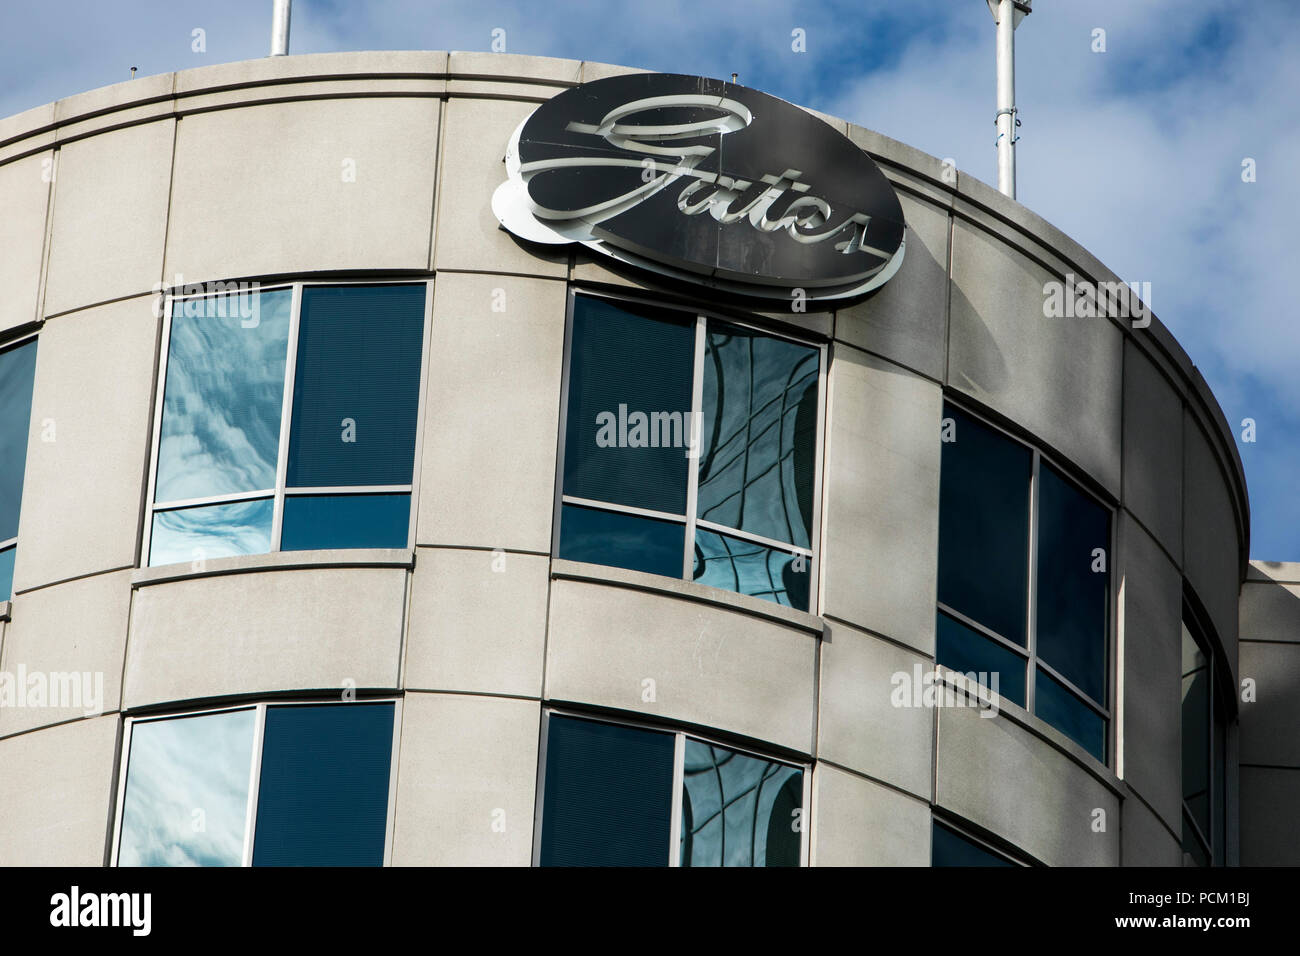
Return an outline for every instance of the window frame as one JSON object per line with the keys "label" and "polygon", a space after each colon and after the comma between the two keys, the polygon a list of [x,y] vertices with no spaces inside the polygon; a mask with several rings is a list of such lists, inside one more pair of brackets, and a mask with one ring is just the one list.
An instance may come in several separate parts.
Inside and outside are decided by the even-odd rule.
{"label": "window frame", "polygon": [[[406,549],[413,549],[415,541],[423,441],[426,418],[432,318],[433,280],[427,277],[323,281],[297,280],[257,284],[256,294],[287,289],[291,291],[291,299],[275,479],[273,488],[156,503],[156,484],[174,303],[230,295],[231,289],[189,295],[170,293],[165,297],[156,378],[147,485],[138,567],[166,567],[150,564],[152,529],[155,515],[184,508],[270,499],[273,507],[269,549],[264,554],[280,553],[286,498],[327,495],[408,494],[410,501]],[[425,295],[412,474],[410,484],[296,488],[287,487],[287,469],[303,287],[374,286],[384,285],[424,285]]]}
{"label": "window frame", "polygon": [[[1226,702],[1232,696],[1221,688],[1223,669],[1215,652],[1217,636],[1208,616],[1190,594],[1190,585],[1184,582],[1184,597],[1180,623],[1180,638],[1185,629],[1206,660],[1207,693],[1206,736],[1207,780],[1206,802],[1210,833],[1205,834],[1187,806],[1180,747],[1180,820],[1184,830],[1190,825],[1193,836],[1205,852],[1209,862],[1207,868],[1226,866],[1228,836],[1226,822],[1226,812],[1229,802],[1227,753],[1230,709]],[[1223,729],[1223,753],[1219,755],[1216,743],[1220,721]],[[1218,845],[1220,815],[1224,815],[1223,846]],[[1222,808],[1215,796],[1217,788],[1222,790]],[[1180,664],[1180,741],[1181,737],[1181,675]],[[1186,851],[1182,850],[1182,835],[1180,831],[1180,852],[1186,857]],[[1220,771],[1223,776],[1223,780],[1215,780]]]}
{"label": "window frame", "polygon": [[[683,568],[676,580],[693,583],[695,532],[697,528],[792,555],[802,554],[809,560],[809,599],[806,613],[819,614],[822,588],[821,531],[825,504],[822,492],[825,472],[827,397],[829,349],[826,343],[766,327],[759,322],[708,309],[656,299],[651,296],[589,288],[571,283],[567,291],[551,544],[551,555],[559,558],[563,506],[569,505],[670,522],[684,526]],[[703,438],[687,474],[686,512],[684,516],[564,494],[564,475],[575,308],[578,295],[679,313],[684,318],[694,317],[694,340],[691,420],[686,424],[687,435],[697,413],[702,414],[704,370],[709,322],[722,322],[818,351],[818,403],[815,429],[817,445],[814,458],[812,522],[808,549],[698,518],[698,471]],[[776,602],[717,587],[738,596],[771,604]]]}
{"label": "window frame", "polygon": [[[0,342],[0,355],[10,352],[33,342],[37,342],[37,358],[39,362],[39,343],[40,329],[36,329]],[[30,446],[32,431],[32,416],[35,412],[34,403],[36,382],[34,373],[32,392],[29,400],[33,405],[29,412],[27,425],[25,431]],[[16,533],[14,537],[0,541],[0,553],[11,550],[16,550],[20,535]],[[23,490],[19,503],[19,517],[21,522],[21,498],[25,496],[26,486],[25,477],[26,463],[24,465]],[[14,596],[11,589],[10,596],[0,599],[0,603],[12,600]]]}
{"label": "window frame", "polygon": [[[1026,642],[1023,647],[939,600],[936,587],[936,609],[1021,657],[1026,663],[1025,712],[1041,724],[1058,733],[1096,759],[1083,745],[1039,716],[1035,708],[1038,668],[1045,671],[1074,697],[1105,721],[1105,758],[1099,762],[1108,768],[1115,767],[1118,736],[1116,705],[1118,691],[1116,614],[1118,605],[1116,563],[1118,528],[1118,508],[1077,476],[1076,469],[995,421],[988,415],[945,390],[941,402],[1031,452],[1027,554],[1028,562],[1025,600]],[[1107,544],[1107,602],[1103,643],[1106,690],[1104,703],[1095,701],[1037,654],[1037,609],[1040,471],[1044,463],[1054,468],[1065,481],[1108,513],[1109,537]],[[941,420],[949,417],[941,410]]]}
{"label": "window frame", "polygon": [[354,700],[318,699],[257,700],[124,717],[120,755],[117,761],[117,781],[108,867],[119,867],[120,843],[133,731],[136,724],[250,710],[255,713],[249,772],[249,785],[244,828],[244,841],[240,868],[252,868],[259,789],[262,768],[263,746],[267,708],[274,707],[319,706],[323,705],[345,707],[355,704],[393,703],[394,707],[383,860],[381,867],[392,866],[399,755],[402,732],[403,700],[401,696],[388,695],[376,697],[358,697]]}
{"label": "window frame", "polygon": [[935,867],[933,860],[934,849],[933,834],[934,828],[942,826],[988,853],[998,857],[1017,867],[1030,868],[1032,864],[1005,850],[987,838],[977,835],[968,825],[954,817],[932,811],[931,818],[931,856],[930,868],[947,868],[945,867]]}
{"label": "window frame", "polygon": [[545,806],[545,789],[550,717],[554,715],[673,735],[674,739],[673,790],[667,865],[671,868],[680,867],[681,846],[682,798],[686,738],[771,763],[777,763],[801,770],[800,868],[809,867],[810,835],[810,812],[812,763],[773,756],[711,736],[629,716],[594,713],[560,707],[543,707],[540,728],[534,809],[534,826],[530,867],[540,867]]}

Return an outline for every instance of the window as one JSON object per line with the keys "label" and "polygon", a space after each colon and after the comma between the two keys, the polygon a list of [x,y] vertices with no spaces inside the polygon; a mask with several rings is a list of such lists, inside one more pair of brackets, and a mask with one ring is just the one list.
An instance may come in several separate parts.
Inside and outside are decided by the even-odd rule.
{"label": "window", "polygon": [[993,848],[991,844],[970,835],[953,825],[934,819],[932,823],[932,867],[1013,867],[1021,864]]}
{"label": "window", "polygon": [[390,701],[337,704],[262,704],[181,716],[128,719],[115,860],[122,866],[235,866],[244,865],[379,866],[385,862],[394,743],[395,703]]}
{"label": "window", "polygon": [[951,404],[945,405],[941,473],[936,662],[959,672],[996,675],[999,695],[1029,710],[1081,745],[1099,760],[1106,761],[1109,718],[1108,660],[1110,599],[1111,511],[1081,490],[1037,452]]}
{"label": "window", "polygon": [[814,606],[823,354],[821,349],[721,319],[578,294],[572,301],[556,554],[563,558],[683,578],[804,610]]}
{"label": "window", "polygon": [[539,812],[537,861],[543,866],[799,866],[804,858],[804,769],[728,748],[683,734],[549,713],[544,724],[542,803]]}
{"label": "window", "polygon": [[173,301],[164,341],[165,363],[145,550],[150,565],[277,551],[342,548],[406,548],[410,543],[413,478],[425,319],[426,284],[303,286],[216,294]]}
{"label": "window", "polygon": [[30,424],[37,344],[36,339],[29,338],[0,352],[0,601],[10,600],[11,593]]}
{"label": "window", "polygon": [[1215,866],[1224,864],[1226,844],[1226,758],[1226,707],[1223,695],[1216,690],[1219,680],[1218,667],[1206,636],[1208,628],[1200,624],[1201,617],[1185,605],[1182,629],[1182,700],[1181,704],[1182,746],[1182,843],[1184,866]]}

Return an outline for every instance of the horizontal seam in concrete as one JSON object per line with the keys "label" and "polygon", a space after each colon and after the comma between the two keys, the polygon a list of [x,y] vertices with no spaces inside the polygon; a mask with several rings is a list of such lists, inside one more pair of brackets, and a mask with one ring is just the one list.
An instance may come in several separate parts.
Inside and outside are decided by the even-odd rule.
{"label": "horizontal seam in concrete", "polygon": [[49,588],[84,580],[95,577],[117,573],[135,568],[134,564],[122,566],[88,572],[18,590],[14,592],[14,597],[34,593]]}
{"label": "horizontal seam in concrete", "polygon": [[0,741],[8,741],[17,739],[26,735],[50,730],[72,724],[94,720],[103,717],[115,717],[121,715],[124,711],[116,710],[106,710],[100,713],[71,717],[8,734],[0,735]]}
{"label": "horizontal seam in concrete", "polygon": [[[823,614],[823,619],[830,622],[850,627],[866,635],[901,649],[909,651],[933,662],[935,658],[933,654],[928,654],[900,640],[845,618],[829,614]],[[830,643],[834,644],[833,636]]]}
{"label": "horizontal seam in concrete", "polygon": [[1131,797],[1147,809],[1169,836],[1181,844],[1181,834],[1177,833],[1161,814],[1129,781],[1125,781],[1128,792],[1128,795],[1121,795],[1121,800]]}
{"label": "horizontal seam in concrete", "polygon": [[930,799],[916,794],[888,781],[854,769],[825,758],[815,758],[815,764],[827,766],[861,779],[883,787],[913,800],[927,807],[932,807],[933,805]]}
{"label": "horizontal seam in concrete", "polygon": [[468,551],[494,553],[498,551],[508,554],[531,556],[546,558],[551,558],[550,551],[538,551],[534,550],[482,545],[440,544],[429,544],[417,542],[415,549],[457,551]]}

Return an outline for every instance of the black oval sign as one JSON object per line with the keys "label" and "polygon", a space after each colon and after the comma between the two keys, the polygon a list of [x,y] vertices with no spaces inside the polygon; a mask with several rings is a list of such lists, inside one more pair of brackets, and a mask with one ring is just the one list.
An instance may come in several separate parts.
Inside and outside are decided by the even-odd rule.
{"label": "black oval sign", "polygon": [[818,299],[857,295],[885,282],[902,262],[905,223],[898,197],[880,169],[859,147],[820,119],[785,101],[759,91],[713,79],[670,74],[634,74],[598,80],[565,90],[537,108],[516,131],[507,152],[508,179],[493,196],[493,209],[502,225],[521,238],[543,242],[579,242],[619,259],[695,281],[765,297],[788,297],[795,287]]}

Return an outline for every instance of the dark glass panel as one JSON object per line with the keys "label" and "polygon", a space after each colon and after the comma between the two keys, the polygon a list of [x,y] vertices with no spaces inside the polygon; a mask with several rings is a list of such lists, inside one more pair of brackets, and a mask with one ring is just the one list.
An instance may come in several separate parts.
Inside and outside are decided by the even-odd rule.
{"label": "dark glass panel", "polygon": [[378,866],[383,865],[393,738],[393,703],[353,703],[346,704],[268,707],[266,714],[253,859],[254,866]]}
{"label": "dark glass panel", "polygon": [[[1044,462],[1039,472],[1036,619],[1036,653],[1095,702],[1104,705],[1106,697],[1107,612],[1109,603],[1110,513]],[[1101,550],[1100,560],[1093,555],[1096,548]]]}
{"label": "dark glass panel", "polygon": [[559,558],[610,566],[681,578],[683,569],[685,525],[669,521],[572,505],[562,507]]}
{"label": "dark glass panel", "polygon": [[547,740],[540,864],[546,866],[667,866],[668,860],[673,794],[674,737],[670,734],[552,715]]}
{"label": "dark glass panel", "polygon": [[37,348],[37,342],[33,340],[0,354],[0,542],[17,536],[28,443]]}
{"label": "dark glass panel", "polygon": [[1015,864],[951,829],[935,821],[932,827],[932,867],[1009,867]]}
{"label": "dark glass panel", "polygon": [[407,548],[409,539],[410,495],[406,493],[313,496],[288,496],[285,500],[281,542],[281,551],[363,548]]}
{"label": "dark glass panel", "polygon": [[940,611],[937,616],[936,663],[963,674],[974,673],[992,689],[992,676],[997,675],[997,695],[1021,706],[1026,706],[1025,688],[1027,660],[1019,654]]}
{"label": "dark glass panel", "polygon": [[10,600],[12,593],[12,582],[16,552],[16,546],[0,550],[0,601]]}
{"label": "dark glass panel", "polygon": [[945,406],[944,415],[955,420],[954,440],[942,444],[938,580],[939,601],[1016,643],[1025,645],[1028,572],[1029,487],[1033,456],[1029,450],[951,406]]}
{"label": "dark glass panel", "polygon": [[412,480],[418,405],[426,286],[417,285],[304,287],[302,297],[287,478],[289,488],[409,484]]}
{"label": "dark glass panel", "polygon": [[570,359],[563,490],[566,495],[684,516],[686,506],[695,332],[695,317],[579,295],[575,300]]}
{"label": "dark glass panel", "polygon": [[1182,635],[1182,780],[1184,805],[1205,835],[1210,833],[1209,806],[1209,742],[1210,720],[1209,671],[1208,661],[1196,640],[1184,623]]}
{"label": "dark glass panel", "polygon": [[1038,672],[1035,690],[1035,711],[1039,717],[1078,743],[1101,762],[1106,760],[1106,721],[1050,675],[1040,668]]}

